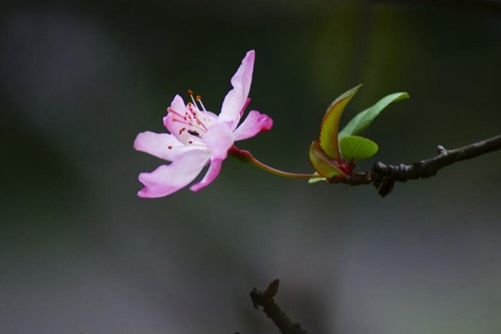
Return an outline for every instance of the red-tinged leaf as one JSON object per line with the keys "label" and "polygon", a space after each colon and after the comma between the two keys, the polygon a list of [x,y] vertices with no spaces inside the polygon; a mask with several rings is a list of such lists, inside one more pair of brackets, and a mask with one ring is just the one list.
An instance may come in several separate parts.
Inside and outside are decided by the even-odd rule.
{"label": "red-tinged leaf", "polygon": [[332,160],[339,161],[341,160],[341,155],[339,149],[338,136],[340,119],[345,107],[351,99],[357,92],[362,85],[358,85],[338,97],[328,108],[323,118],[320,132],[319,143],[321,149],[326,156]]}
{"label": "red-tinged leaf", "polygon": [[337,175],[345,176],[345,174],[334,165],[334,161],[328,158],[323,152],[318,141],[314,141],[311,145],[309,151],[309,158],[312,165],[316,172],[321,176],[329,179]]}

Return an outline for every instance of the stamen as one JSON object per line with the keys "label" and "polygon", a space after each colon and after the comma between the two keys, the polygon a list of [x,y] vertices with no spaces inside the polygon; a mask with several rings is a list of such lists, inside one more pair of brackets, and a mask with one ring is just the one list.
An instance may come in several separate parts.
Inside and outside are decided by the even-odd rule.
{"label": "stamen", "polygon": [[181,115],[181,114],[174,110],[169,107],[167,110],[169,112],[173,114],[174,116],[173,118],[172,116],[172,121],[175,122],[179,122],[183,124],[190,125],[192,124],[186,120],[186,116]]}
{"label": "stamen", "polygon": [[[199,117],[199,113],[200,111],[197,106],[190,102],[187,105],[190,112],[185,119],[187,118],[187,119],[189,123],[192,127],[197,128],[202,132],[204,133],[208,131],[208,129],[206,125],[202,121]],[[200,137],[200,134],[196,135]],[[204,113],[206,113],[205,110]]]}
{"label": "stamen", "polygon": [[202,102],[201,97],[202,96],[198,95],[196,97],[197,102],[199,103],[202,108],[202,111],[204,111],[204,113],[207,113],[207,111],[203,103]]}
{"label": "stamen", "polygon": [[[193,137],[201,138],[208,130],[211,124],[211,120],[205,107],[201,101],[201,95],[194,96],[193,90],[188,89],[187,92],[192,101],[187,103],[187,107],[183,114],[174,110],[169,107],[167,111],[172,114],[172,121],[180,123],[187,126],[181,128],[178,132],[179,136],[186,132]],[[191,140],[187,143],[194,144]],[[201,109],[198,109],[200,105]]]}
{"label": "stamen", "polygon": [[170,107],[166,110],[169,112],[181,118],[184,118],[184,116],[179,113],[171,108]]}
{"label": "stamen", "polygon": [[192,90],[188,89],[188,94],[190,97],[194,105],[197,106],[196,102],[194,98],[194,94]]}

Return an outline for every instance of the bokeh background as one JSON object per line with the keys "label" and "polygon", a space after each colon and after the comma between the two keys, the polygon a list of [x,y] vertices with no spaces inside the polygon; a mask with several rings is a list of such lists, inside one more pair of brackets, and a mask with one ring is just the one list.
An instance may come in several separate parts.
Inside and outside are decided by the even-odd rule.
{"label": "bokeh background", "polygon": [[380,144],[380,154],[359,167],[368,169],[377,159],[391,164],[408,163],[433,156],[438,143],[452,149],[501,133],[500,89],[501,65],[501,12],[494,2],[318,1],[111,1],[70,2],[46,1],[2,3],[0,10],[1,209],[0,214],[0,332],[12,334],[35,333],[131,334],[136,333],[275,333],[279,332],[263,313],[252,308],[248,294],[253,286],[263,287],[277,276],[283,283],[277,299],[288,313],[313,333],[489,334],[501,332],[501,153],[494,153],[449,167],[431,179],[399,184],[391,195],[381,200],[371,186],[357,187],[321,184],[309,185],[305,181],[281,179],[231,159],[225,162],[219,179],[198,194],[186,189],[166,198],[150,200],[137,198],[139,172],[154,170],[162,161],[131,148],[136,135],[144,130],[163,132],[162,118],[174,95],[192,88],[210,110],[218,112],[233,74],[247,50],[256,49],[256,64],[250,106],[274,118],[274,129],[238,145],[270,165],[291,171],[311,172],[306,151],[316,137],[324,110],[339,94],[360,83],[365,85],[346,110],[343,122],[389,93],[407,90],[412,98],[391,105],[364,134]]}

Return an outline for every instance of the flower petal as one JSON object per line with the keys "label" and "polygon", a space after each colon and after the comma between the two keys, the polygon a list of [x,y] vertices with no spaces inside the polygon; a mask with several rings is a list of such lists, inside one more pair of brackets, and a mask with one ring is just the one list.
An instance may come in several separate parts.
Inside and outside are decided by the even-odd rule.
{"label": "flower petal", "polygon": [[224,100],[219,118],[222,121],[229,122],[232,130],[236,128],[241,116],[241,112],[247,102],[247,98],[249,94],[252,78],[255,55],[254,49],[246,53],[246,55],[237,71],[232,78],[231,82],[233,89],[229,91]]}
{"label": "flower petal", "polygon": [[139,176],[139,180],[145,187],[138,192],[138,197],[151,198],[155,198],[169,195],[179,190],[189,184],[201,171],[209,160],[209,152],[206,150],[191,150],[182,155],[169,165],[163,165],[159,167],[151,173],[141,173]]}
{"label": "flower petal", "polygon": [[210,166],[204,177],[200,182],[195,184],[190,187],[190,190],[196,192],[204,188],[210,184],[218,175],[220,172],[222,164],[222,160],[218,159],[211,161]]}
{"label": "flower petal", "polygon": [[167,115],[163,119],[164,126],[168,129],[168,131],[176,137],[180,142],[185,143],[187,142],[187,138],[189,135],[186,131],[182,129],[187,127],[186,123],[184,123],[174,120],[182,118],[186,111],[186,106],[181,96],[176,95],[167,110]]}
{"label": "flower petal", "polygon": [[165,160],[172,161],[176,159],[181,155],[188,151],[193,149],[193,147],[182,144],[172,135],[163,133],[159,134],[148,131],[141,133],[135,138],[134,147],[136,150],[144,152]]}
{"label": "flower petal", "polygon": [[208,132],[204,135],[203,140],[207,147],[211,153],[211,160],[218,159],[222,160],[226,159],[228,151],[234,142],[234,136],[227,123],[216,122],[209,128]]}
{"label": "flower petal", "polygon": [[247,139],[252,137],[263,131],[267,131],[270,130],[273,124],[273,120],[269,116],[262,114],[257,111],[251,110],[246,118],[234,132],[235,141]]}

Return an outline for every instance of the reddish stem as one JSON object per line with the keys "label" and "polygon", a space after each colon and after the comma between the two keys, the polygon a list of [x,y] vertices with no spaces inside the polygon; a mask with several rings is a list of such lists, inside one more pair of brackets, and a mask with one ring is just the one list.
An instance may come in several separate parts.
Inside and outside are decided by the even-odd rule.
{"label": "reddish stem", "polygon": [[279,170],[269,166],[263,163],[258,160],[248,151],[240,149],[233,145],[228,151],[228,155],[235,158],[244,163],[250,163],[256,167],[275,175],[283,177],[291,178],[304,179],[317,178],[320,176],[313,174],[308,174],[292,173]]}

